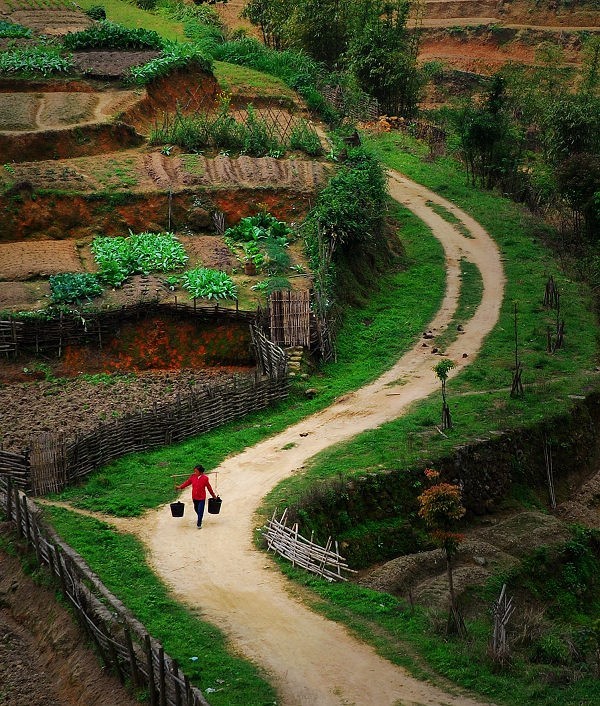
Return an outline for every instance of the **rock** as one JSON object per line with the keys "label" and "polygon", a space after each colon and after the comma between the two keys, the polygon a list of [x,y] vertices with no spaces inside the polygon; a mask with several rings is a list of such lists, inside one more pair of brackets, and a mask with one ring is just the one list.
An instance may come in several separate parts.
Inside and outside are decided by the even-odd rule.
{"label": "rock", "polygon": [[486,566],[488,562],[487,561],[484,557],[477,556],[473,556],[473,561],[480,566]]}
{"label": "rock", "polygon": [[308,399],[312,399],[313,398],[318,394],[318,390],[315,388],[309,388],[305,390],[305,395]]}

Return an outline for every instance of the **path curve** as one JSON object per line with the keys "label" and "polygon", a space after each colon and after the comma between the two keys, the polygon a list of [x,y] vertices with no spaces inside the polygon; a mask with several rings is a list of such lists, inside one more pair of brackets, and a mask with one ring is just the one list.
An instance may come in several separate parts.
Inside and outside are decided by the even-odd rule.
{"label": "path curve", "polygon": [[[377,655],[373,649],[352,637],[345,628],[314,613],[293,597],[293,587],[264,554],[254,549],[252,539],[254,514],[264,496],[281,480],[302,468],[303,462],[325,448],[400,416],[412,402],[427,396],[440,386],[431,368],[439,359],[419,342],[387,372],[372,383],[337,400],[334,404],[280,433],[224,461],[218,469],[218,491],[225,501],[218,519],[208,515],[202,532],[197,532],[189,513],[183,521],[172,520],[168,505],[149,513],[130,527],[148,547],[150,563],[180,601],[201,610],[203,615],[226,633],[237,650],[263,668],[278,691],[278,703],[288,706],[336,706],[352,704],[363,706],[388,706],[400,704],[480,706],[481,702],[463,695],[455,697],[412,676]],[[466,258],[478,266],[484,282],[481,303],[457,340],[445,353],[457,363],[456,373],[475,358],[484,338],[497,322],[505,284],[499,251],[490,236],[473,220],[453,204],[395,172],[389,172],[389,189],[392,197],[410,209],[431,228],[444,247],[447,270],[447,287],[441,308],[429,326],[439,333],[449,324],[456,309],[460,285],[460,258]],[[427,200],[442,205],[460,219],[473,235],[468,239],[426,205]],[[389,384],[401,382],[390,395]],[[182,497],[189,502],[187,490]]]}

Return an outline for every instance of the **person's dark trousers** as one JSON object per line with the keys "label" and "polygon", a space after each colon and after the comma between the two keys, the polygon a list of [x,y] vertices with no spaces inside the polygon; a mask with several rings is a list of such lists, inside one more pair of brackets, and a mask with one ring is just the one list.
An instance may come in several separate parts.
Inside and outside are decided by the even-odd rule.
{"label": "person's dark trousers", "polygon": [[205,505],[206,500],[193,500],[194,508],[197,515],[197,526],[201,528],[204,513]]}

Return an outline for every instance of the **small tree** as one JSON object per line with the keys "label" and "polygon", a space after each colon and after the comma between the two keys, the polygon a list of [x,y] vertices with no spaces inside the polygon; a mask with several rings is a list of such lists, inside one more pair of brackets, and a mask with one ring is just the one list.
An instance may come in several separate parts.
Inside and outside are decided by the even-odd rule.
{"label": "small tree", "polygon": [[438,482],[440,473],[431,469],[426,469],[425,474],[430,482],[434,483],[417,498],[420,506],[418,513],[430,529],[431,537],[435,544],[444,550],[446,557],[447,571],[449,590],[449,608],[448,631],[464,635],[466,631],[464,624],[456,603],[453,580],[453,558],[457,554],[459,545],[463,539],[463,535],[455,531],[459,520],[464,516],[466,510],[462,504],[461,491],[459,485],[442,482]]}
{"label": "small tree", "polygon": [[450,412],[447,402],[446,395],[446,384],[449,371],[455,367],[455,363],[449,359],[442,359],[433,369],[436,375],[441,382],[442,388],[442,428],[447,429],[452,428],[452,424]]}

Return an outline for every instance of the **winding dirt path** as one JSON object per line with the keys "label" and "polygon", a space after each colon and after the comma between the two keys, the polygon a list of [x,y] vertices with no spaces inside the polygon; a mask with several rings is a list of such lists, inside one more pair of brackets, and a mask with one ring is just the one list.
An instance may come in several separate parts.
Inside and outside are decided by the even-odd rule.
{"label": "winding dirt path", "polygon": [[[388,706],[399,704],[477,706],[482,703],[463,695],[450,695],[429,684],[418,681],[351,636],[343,627],[312,612],[293,596],[293,588],[264,554],[253,549],[254,514],[264,495],[280,481],[301,469],[304,462],[321,450],[400,416],[412,402],[430,394],[440,385],[431,369],[436,360],[420,340],[394,367],[370,385],[344,396],[326,409],[226,461],[218,469],[218,491],[224,499],[223,510],[218,518],[208,515],[201,533],[194,526],[187,490],[184,494],[188,509],[184,520],[172,520],[168,505],[129,526],[148,547],[150,563],[181,601],[200,610],[226,633],[237,650],[266,670],[284,706],[338,706],[343,703],[364,706]],[[484,338],[496,323],[503,294],[504,277],[498,249],[486,232],[474,221],[448,201],[394,172],[389,174],[390,194],[428,224],[444,246],[447,270],[447,288],[442,305],[430,327],[440,333],[449,324],[456,308],[460,285],[460,258],[475,262],[483,278],[482,302],[458,339],[445,353],[458,364],[454,374],[475,358]],[[427,200],[442,205],[461,220],[473,237],[465,237],[426,205]]]}

